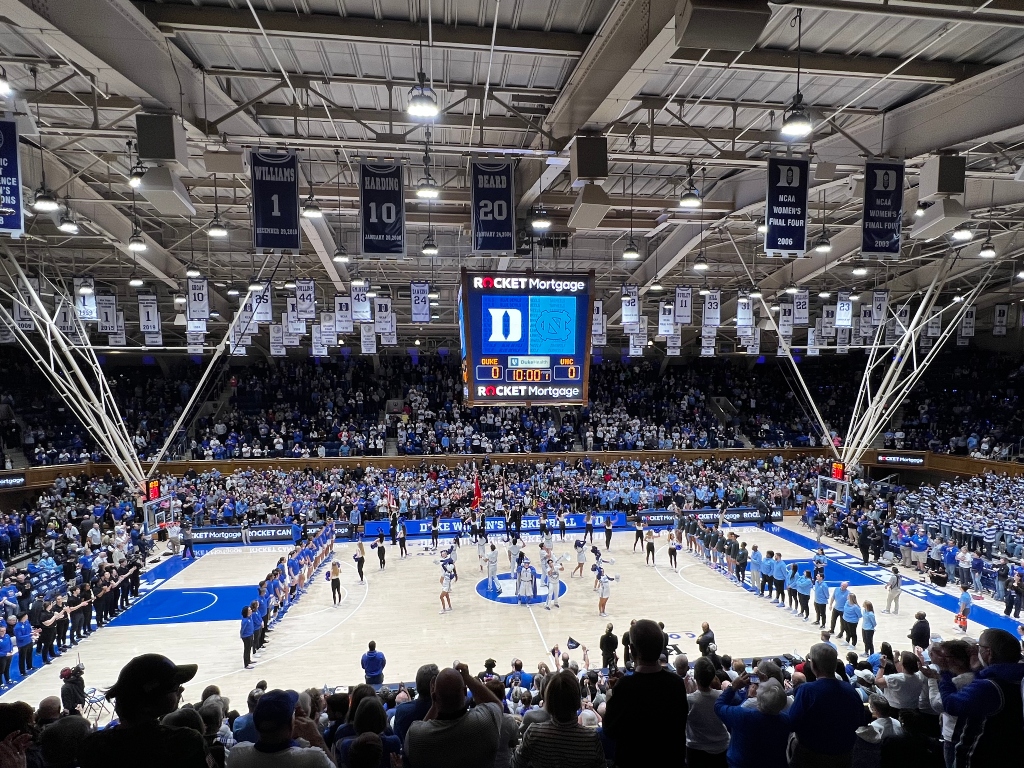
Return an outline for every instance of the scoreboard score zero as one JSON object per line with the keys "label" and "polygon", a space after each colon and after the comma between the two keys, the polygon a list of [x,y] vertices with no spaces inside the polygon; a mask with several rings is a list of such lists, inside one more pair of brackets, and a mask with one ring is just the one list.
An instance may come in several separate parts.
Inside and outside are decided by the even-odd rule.
{"label": "scoreboard score zero", "polygon": [[463,389],[464,398],[469,405],[586,404],[588,392],[594,274],[482,274],[463,271],[459,302]]}

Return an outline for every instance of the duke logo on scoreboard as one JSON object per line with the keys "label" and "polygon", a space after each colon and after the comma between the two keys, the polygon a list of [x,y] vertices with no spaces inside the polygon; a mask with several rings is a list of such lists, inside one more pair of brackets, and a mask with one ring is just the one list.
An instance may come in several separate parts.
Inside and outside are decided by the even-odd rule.
{"label": "duke logo on scoreboard", "polygon": [[481,353],[487,355],[528,354],[528,339],[524,332],[525,318],[528,314],[528,298],[523,296],[506,296],[484,295],[481,299]]}

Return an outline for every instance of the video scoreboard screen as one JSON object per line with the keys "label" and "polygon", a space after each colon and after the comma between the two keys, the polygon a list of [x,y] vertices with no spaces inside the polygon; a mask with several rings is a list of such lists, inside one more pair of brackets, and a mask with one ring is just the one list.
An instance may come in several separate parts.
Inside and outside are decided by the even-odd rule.
{"label": "video scoreboard screen", "polygon": [[458,309],[462,350],[463,397],[469,405],[567,404],[574,405],[587,403],[593,305],[594,274],[476,273],[463,270]]}

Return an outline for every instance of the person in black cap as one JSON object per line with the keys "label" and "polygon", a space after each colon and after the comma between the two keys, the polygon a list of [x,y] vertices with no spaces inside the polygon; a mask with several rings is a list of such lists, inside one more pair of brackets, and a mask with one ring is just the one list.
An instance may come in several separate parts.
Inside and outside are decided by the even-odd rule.
{"label": "person in black cap", "polygon": [[125,768],[213,768],[201,735],[189,729],[164,726],[159,722],[162,717],[178,708],[184,684],[194,677],[198,669],[197,665],[176,665],[167,657],[157,654],[144,654],[134,658],[123,667],[114,686],[106,692],[106,699],[114,701],[114,709],[119,721],[118,725],[92,734],[83,742],[79,755],[80,768],[108,768],[112,765]]}
{"label": "person in black cap", "polygon": [[[269,764],[270,755],[275,755],[275,763],[284,766],[301,766],[305,768],[334,768],[334,764],[328,756],[326,744],[315,722],[308,718],[294,716],[299,695],[296,691],[275,689],[267,692],[260,697],[253,713],[253,722],[259,735],[256,744],[245,742],[234,745],[228,755],[227,764],[232,768],[252,768]],[[298,737],[309,742],[310,746],[304,747],[297,742]]]}

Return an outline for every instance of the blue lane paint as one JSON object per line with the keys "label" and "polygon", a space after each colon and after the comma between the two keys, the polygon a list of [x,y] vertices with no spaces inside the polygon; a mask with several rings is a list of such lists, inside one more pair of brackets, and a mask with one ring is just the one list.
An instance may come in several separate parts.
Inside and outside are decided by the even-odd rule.
{"label": "blue lane paint", "polygon": [[[500,592],[488,590],[488,579],[482,579],[476,585],[476,593],[485,599],[495,602],[508,605],[515,605],[520,601],[516,596],[516,579],[510,574],[506,572],[496,576]],[[537,596],[531,596],[521,599],[525,603],[542,605],[546,602],[548,591],[548,585],[537,581]],[[564,581],[559,581],[559,599],[566,593],[567,589]]]}
{"label": "blue lane paint", "polygon": [[[873,563],[865,565],[859,557],[823,543],[824,549],[828,562],[825,572],[828,583],[833,586],[848,580],[852,586],[867,585],[885,585],[892,572]],[[919,598],[954,614],[958,613],[958,596],[949,593],[913,579],[910,575],[914,571],[901,568],[903,579],[902,592]],[[1001,614],[1002,604],[986,596],[983,604],[975,600],[968,622],[986,627],[1003,629],[1017,636],[1017,628],[1021,622]],[[775,525],[767,525],[765,531],[777,537],[811,551],[816,551],[818,546],[813,539],[791,530]],[[953,636],[951,628],[935,628],[944,636]],[[908,614],[908,623],[914,617]],[[972,636],[978,634],[973,631],[968,631]]]}
{"label": "blue lane paint", "polygon": [[217,621],[240,620],[242,607],[258,596],[258,589],[256,585],[244,586],[216,587],[200,587],[185,589],[159,589],[110,622],[110,626],[146,626]]}

